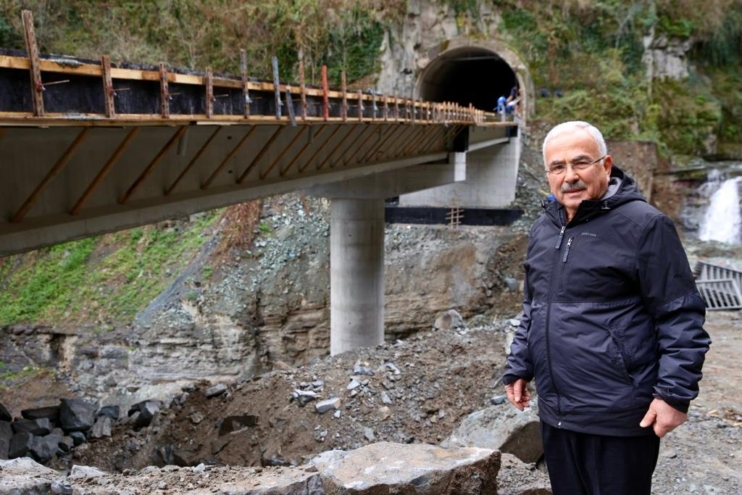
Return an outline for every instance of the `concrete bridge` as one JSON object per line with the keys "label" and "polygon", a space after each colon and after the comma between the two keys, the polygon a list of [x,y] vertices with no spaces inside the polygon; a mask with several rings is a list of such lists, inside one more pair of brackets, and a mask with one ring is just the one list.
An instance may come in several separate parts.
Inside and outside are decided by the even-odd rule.
{"label": "concrete bridge", "polygon": [[[282,84],[275,60],[273,82],[250,79],[243,52],[242,74],[236,76],[180,71],[161,66],[112,65],[104,55],[99,62],[39,55],[29,14],[24,12],[27,52],[0,51],[0,243],[0,256],[301,189],[313,195],[331,198],[331,352],[335,354],[360,346],[371,346],[383,342],[383,285],[384,198],[402,195],[401,205],[469,206],[462,198],[478,206],[513,201],[519,155],[518,124],[470,104],[400,98],[347,90],[344,80],[341,89],[331,91],[324,76],[322,87],[308,87],[301,76],[298,85]],[[477,180],[465,182],[472,169]],[[455,189],[439,187],[455,183]]]}

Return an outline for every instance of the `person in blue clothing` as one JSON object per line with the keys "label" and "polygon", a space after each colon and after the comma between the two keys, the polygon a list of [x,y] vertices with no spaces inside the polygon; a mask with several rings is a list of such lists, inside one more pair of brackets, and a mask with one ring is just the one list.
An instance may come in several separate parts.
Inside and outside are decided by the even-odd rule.
{"label": "person in blue clothing", "polygon": [[503,380],[509,401],[520,410],[531,405],[527,383],[535,378],[545,457],[554,495],[649,495],[661,438],[686,421],[689,403],[697,396],[703,361],[711,340],[703,328],[706,307],[698,293],[686,255],[671,220],[645,201],[632,178],[615,166],[599,130],[586,122],[566,122],[550,130],[543,143],[543,156],[550,188],[555,200],[544,204],[544,212],[531,229],[525,266],[524,315],[511,347]]}

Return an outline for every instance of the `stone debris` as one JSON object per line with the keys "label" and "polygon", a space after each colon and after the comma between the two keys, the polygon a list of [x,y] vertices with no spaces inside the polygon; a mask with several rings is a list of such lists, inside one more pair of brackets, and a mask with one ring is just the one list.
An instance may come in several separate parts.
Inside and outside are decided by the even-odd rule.
{"label": "stone debris", "polygon": [[28,420],[33,420],[45,418],[54,423],[58,421],[60,413],[60,406],[48,406],[46,407],[27,409],[21,411],[21,416]]}
{"label": "stone debris", "polygon": [[45,418],[31,420],[27,419],[17,419],[11,424],[15,433],[25,432],[34,435],[42,436],[50,433],[52,428],[49,419]]}
{"label": "stone debris", "polygon": [[381,400],[383,404],[388,405],[392,404],[393,402],[392,400],[386,392],[382,391],[381,394]]}
{"label": "stone debris", "polygon": [[292,393],[292,399],[297,400],[301,408],[308,403],[317,400],[318,396],[315,392],[311,391],[307,391],[299,389],[295,389]]}
{"label": "stone debris", "polygon": [[351,379],[346,388],[348,391],[352,391],[361,386],[361,383],[354,379]]}
{"label": "stone debris", "polygon": [[537,399],[532,399],[532,406],[521,412],[514,407],[500,406],[493,406],[473,413],[466,417],[459,427],[447,438],[440,445],[445,448],[458,447],[473,447],[493,449],[512,454],[519,458],[522,462],[533,463],[540,459],[543,454],[538,415],[536,408]]}
{"label": "stone debris", "polygon": [[460,333],[464,333],[468,330],[462,316],[455,310],[451,309],[438,316],[435,321],[433,327],[434,331],[448,331],[452,330]]}
{"label": "stone debris", "polygon": [[7,460],[10,448],[10,444],[13,434],[11,423],[7,421],[0,421],[0,460]]}
{"label": "stone debris", "polygon": [[111,420],[116,421],[120,418],[120,405],[109,405],[107,406],[101,407],[96,416],[98,417],[105,416],[109,417]]}
{"label": "stone debris", "polygon": [[0,403],[0,421],[10,422],[13,420],[12,416],[8,410],[6,409],[4,405]]}
{"label": "stone debris", "polygon": [[108,416],[98,416],[94,425],[92,429],[92,438],[97,438],[110,437],[112,432],[112,419]]}
{"label": "stone debris", "polygon": [[370,442],[376,441],[375,440],[375,435],[373,429],[369,427],[365,427],[363,431],[364,431],[364,438]]}
{"label": "stone debris", "polygon": [[359,361],[354,364],[353,373],[351,374],[356,375],[361,375],[374,376],[375,372],[367,367],[362,365],[367,363],[362,363]]}
{"label": "stone debris", "polygon": [[506,403],[507,401],[507,395],[499,395],[492,397],[490,401],[492,405],[501,405]]}
{"label": "stone debris", "polygon": [[222,436],[232,432],[240,430],[247,427],[257,427],[259,418],[258,416],[252,415],[237,415],[225,417],[222,421],[219,430],[219,436]]}
{"label": "stone debris", "polygon": [[323,414],[329,411],[339,409],[341,402],[340,398],[332,398],[322,401],[318,402],[314,405],[316,409],[319,414]]}
{"label": "stone debris", "polygon": [[205,397],[210,398],[218,396],[223,394],[227,392],[227,387],[224,383],[220,383],[208,388],[204,392]]}
{"label": "stone debris", "polygon": [[92,428],[94,424],[95,414],[97,409],[96,405],[83,399],[62,399],[61,401],[59,418],[61,427],[67,432],[74,431],[86,431]]}
{"label": "stone debris", "polygon": [[497,476],[500,466],[500,453],[489,449],[466,448],[445,449],[427,444],[414,444],[410,445],[386,442],[380,442],[349,452],[336,450],[325,452],[311,460],[325,481],[324,485],[326,494],[346,494],[369,495],[379,493],[427,494],[432,495],[465,494],[497,495]]}

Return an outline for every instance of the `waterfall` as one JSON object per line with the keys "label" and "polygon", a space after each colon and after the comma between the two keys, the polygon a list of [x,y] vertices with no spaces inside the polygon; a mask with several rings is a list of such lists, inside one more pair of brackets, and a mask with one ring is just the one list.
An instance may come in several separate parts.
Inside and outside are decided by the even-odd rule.
{"label": "waterfall", "polygon": [[711,195],[709,206],[700,227],[699,239],[706,241],[717,241],[732,244],[739,244],[742,240],[740,236],[740,228],[742,223],[739,200],[738,183],[741,177],[724,181],[721,186]]}

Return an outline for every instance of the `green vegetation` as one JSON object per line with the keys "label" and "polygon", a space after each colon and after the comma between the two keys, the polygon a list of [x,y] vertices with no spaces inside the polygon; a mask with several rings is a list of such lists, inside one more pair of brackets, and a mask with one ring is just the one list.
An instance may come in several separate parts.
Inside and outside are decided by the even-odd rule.
{"label": "green vegetation", "polygon": [[50,369],[33,366],[25,366],[19,371],[15,372],[9,369],[6,364],[0,361],[0,389],[8,389],[16,386],[18,382],[37,378],[41,376],[54,375],[54,371]]}
{"label": "green vegetation", "polygon": [[200,248],[207,238],[206,231],[221,214],[221,210],[214,210],[184,225],[182,229],[154,225],[64,244],[37,251],[29,255],[6,258],[0,267],[0,322],[7,324],[38,321],[127,321],[140,311],[172,281],[171,274],[177,273]]}
{"label": "green vegetation", "polygon": [[[498,3],[502,11],[501,30],[509,35],[515,48],[528,62],[536,88],[559,89],[565,98],[540,99],[537,106],[538,118],[552,122],[570,119],[588,120],[599,125],[608,137],[648,139],[657,142],[664,151],[686,154],[705,154],[714,136],[731,142],[740,140],[739,118],[742,108],[738,71],[742,41],[742,2],[738,0],[646,0],[627,2],[612,0],[534,2],[524,9],[521,2],[506,0]],[[652,34],[661,47],[670,42],[692,44],[691,60],[697,69],[687,81],[647,80],[643,61],[645,37]]]}

